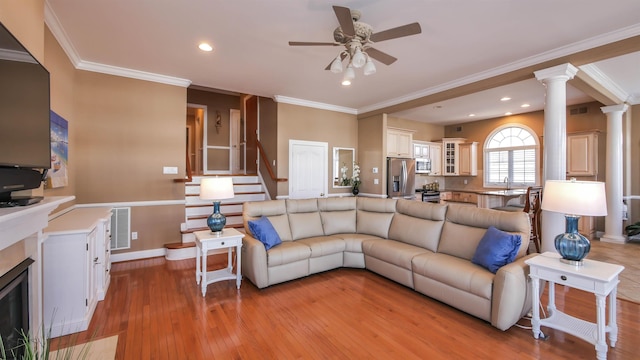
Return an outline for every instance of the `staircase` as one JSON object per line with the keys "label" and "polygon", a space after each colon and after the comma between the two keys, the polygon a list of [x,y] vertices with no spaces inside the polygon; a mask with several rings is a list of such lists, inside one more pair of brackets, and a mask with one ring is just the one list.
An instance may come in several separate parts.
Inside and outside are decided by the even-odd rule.
{"label": "staircase", "polygon": [[[200,186],[200,180],[206,176],[194,176],[191,182],[185,183],[185,223],[181,223],[181,233],[182,241],[178,243],[165,244],[166,252],[165,256],[167,260],[178,260],[196,257],[196,252],[194,231],[208,230],[207,221],[208,216],[213,212],[213,203],[209,200],[202,200],[199,198]],[[233,179],[235,198],[221,201],[220,212],[226,216],[226,228],[232,227],[237,228],[243,232],[243,220],[242,216],[243,204],[246,201],[262,201],[266,199],[266,194],[257,175],[232,175]]]}

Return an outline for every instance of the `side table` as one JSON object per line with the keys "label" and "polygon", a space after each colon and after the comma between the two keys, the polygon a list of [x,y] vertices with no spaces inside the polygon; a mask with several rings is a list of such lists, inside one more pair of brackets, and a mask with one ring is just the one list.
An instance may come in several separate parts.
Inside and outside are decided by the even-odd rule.
{"label": "side table", "polygon": [[[537,339],[542,333],[539,327],[544,326],[560,330],[578,337],[595,345],[597,359],[602,360],[606,359],[608,349],[605,336],[608,331],[611,347],[615,347],[618,329],[616,319],[616,294],[619,281],[618,276],[624,268],[623,266],[585,259],[583,266],[574,266],[560,262],[561,255],[553,252],[546,252],[540,255],[524,261],[530,266],[530,276],[532,280],[532,295],[533,299],[532,310],[532,324],[533,336]],[[597,323],[595,324],[574,317],[557,310],[555,306],[555,283],[560,284],[595,294],[597,310]],[[549,282],[548,318],[540,319],[540,280],[545,280]],[[609,323],[605,325],[606,319],[606,297],[609,297]]]}
{"label": "side table", "polygon": [[[203,298],[206,295],[207,285],[218,281],[235,279],[238,290],[241,284],[241,251],[243,234],[237,230],[232,228],[225,228],[220,235],[216,235],[209,231],[199,231],[195,232],[197,252],[196,257],[196,283],[201,285]],[[209,250],[221,249],[227,248],[228,260],[227,268],[207,272],[207,254]],[[235,246],[236,264],[236,274],[233,273],[232,251]]]}

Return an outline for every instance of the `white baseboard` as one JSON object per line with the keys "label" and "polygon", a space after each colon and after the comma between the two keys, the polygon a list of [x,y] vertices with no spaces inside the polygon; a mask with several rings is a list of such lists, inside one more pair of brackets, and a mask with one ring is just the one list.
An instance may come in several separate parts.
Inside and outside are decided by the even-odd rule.
{"label": "white baseboard", "polygon": [[119,262],[157,257],[164,256],[166,255],[166,249],[164,248],[146,250],[129,252],[115,254],[111,254],[110,258],[112,263]]}

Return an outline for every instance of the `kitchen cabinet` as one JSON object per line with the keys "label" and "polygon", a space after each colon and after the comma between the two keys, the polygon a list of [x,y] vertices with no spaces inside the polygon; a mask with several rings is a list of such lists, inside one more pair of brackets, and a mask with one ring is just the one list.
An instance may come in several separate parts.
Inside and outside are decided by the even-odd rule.
{"label": "kitchen cabinet", "polygon": [[471,192],[450,191],[441,192],[441,200],[452,202],[467,204],[473,205],[477,205],[478,201],[478,194]]}
{"label": "kitchen cabinet", "polygon": [[459,160],[460,167],[459,170],[459,174],[463,176],[477,176],[477,142],[472,142],[470,143],[463,143],[459,145],[459,151],[460,155]]}
{"label": "kitchen cabinet", "polygon": [[596,231],[595,224],[595,217],[589,216],[581,216],[578,222],[578,232],[586,237],[590,239],[593,239],[595,235]]}
{"label": "kitchen cabinet", "polygon": [[473,176],[477,175],[477,142],[468,142],[463,138],[446,138],[442,140],[442,150],[443,154],[442,159],[443,175],[448,176],[458,176],[462,175],[467,176]]}
{"label": "kitchen cabinet", "polygon": [[567,176],[594,176],[598,174],[598,132],[585,132],[583,133],[575,133],[567,135]]}
{"label": "kitchen cabinet", "polygon": [[43,303],[44,317],[51,328],[51,335],[55,337],[86,330],[88,326],[102,291],[102,300],[109,282],[110,257],[107,250],[110,245],[109,232],[109,223],[111,215],[111,208],[77,208],[51,220],[43,232],[44,240],[42,245],[43,259]]}
{"label": "kitchen cabinet", "polygon": [[442,175],[442,143],[435,143],[431,142],[433,143],[429,143],[429,153],[431,161],[431,171],[430,175],[435,176]]}
{"label": "kitchen cabinet", "polygon": [[407,130],[387,128],[387,157],[406,157],[413,158],[413,133]]}
{"label": "kitchen cabinet", "polygon": [[430,151],[429,144],[425,142],[414,141],[413,143],[414,153],[414,157],[417,158],[430,158]]}

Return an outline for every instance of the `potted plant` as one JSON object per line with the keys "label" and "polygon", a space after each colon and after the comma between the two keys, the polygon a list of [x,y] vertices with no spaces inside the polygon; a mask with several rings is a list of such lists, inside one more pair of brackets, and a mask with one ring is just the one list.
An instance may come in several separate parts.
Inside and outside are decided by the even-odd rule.
{"label": "potted plant", "polygon": [[359,192],[359,187],[361,183],[360,176],[359,178],[360,173],[360,169],[359,165],[355,162],[354,161],[353,167],[353,171],[351,181],[352,189],[352,193],[356,196]]}

